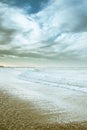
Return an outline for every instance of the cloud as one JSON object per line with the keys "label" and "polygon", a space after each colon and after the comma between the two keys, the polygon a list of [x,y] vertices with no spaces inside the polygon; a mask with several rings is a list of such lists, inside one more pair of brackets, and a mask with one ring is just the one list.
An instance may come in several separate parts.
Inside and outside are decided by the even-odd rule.
{"label": "cloud", "polygon": [[40,12],[39,12],[37,16],[40,17],[40,21],[39,22],[46,27],[50,28],[50,24],[51,26],[51,30],[52,28],[52,27],[57,28],[58,31],[60,31],[60,30],[64,32],[72,32],[87,31],[87,8],[86,10],[87,6],[87,2],[86,0],[80,1],[82,0],[70,0],[70,1],[68,0],[64,1],[66,0],[62,0],[56,1],[58,0],[52,0],[50,5],[45,9]]}
{"label": "cloud", "polygon": [[[81,61],[83,60],[87,62],[85,59],[87,58],[87,1],[85,0],[56,0],[49,0],[49,5],[45,3],[46,4],[42,3],[43,8],[33,13],[26,12],[27,6],[25,6],[26,8],[23,7],[19,8],[19,6],[14,6],[10,4],[2,3],[0,3],[0,57],[5,56],[9,56],[24,57],[41,58],[55,60],[60,60],[73,59]],[[34,9],[34,6],[31,7]],[[29,4],[30,8],[31,4]]]}
{"label": "cloud", "polygon": [[21,9],[21,8],[25,10],[26,12],[30,14],[34,14],[40,11],[46,7],[48,5],[49,1],[50,0],[36,0],[38,1],[34,0],[20,0],[22,1],[18,0],[10,0],[12,1],[6,0],[1,0],[2,2],[8,4],[9,6],[16,7]]}

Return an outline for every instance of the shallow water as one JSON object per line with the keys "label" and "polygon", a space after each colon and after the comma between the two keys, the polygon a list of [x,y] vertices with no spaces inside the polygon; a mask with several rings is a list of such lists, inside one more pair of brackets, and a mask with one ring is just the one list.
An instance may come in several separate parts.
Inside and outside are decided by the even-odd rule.
{"label": "shallow water", "polygon": [[[64,115],[63,117],[60,118],[60,120],[67,121],[87,120],[87,93],[87,69],[85,68],[0,68],[0,90],[4,90],[12,95],[17,97],[28,101],[32,101],[36,107],[39,107],[44,110],[49,111],[53,113],[60,112],[60,113],[64,113]],[[65,116],[66,115],[65,113],[67,113],[67,116]]]}
{"label": "shallow water", "polygon": [[27,69],[23,69],[25,70],[21,72],[18,76],[19,79],[32,82],[34,83],[38,83],[42,85],[46,85],[50,87],[63,87],[69,89],[75,90],[76,91],[87,92],[87,68],[25,68]]}

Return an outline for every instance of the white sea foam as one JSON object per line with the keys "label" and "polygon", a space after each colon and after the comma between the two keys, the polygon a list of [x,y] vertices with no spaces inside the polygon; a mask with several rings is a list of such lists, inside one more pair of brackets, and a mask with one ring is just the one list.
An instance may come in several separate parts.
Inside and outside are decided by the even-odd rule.
{"label": "white sea foam", "polygon": [[85,68],[62,68],[64,69],[60,68],[56,68],[52,69],[54,68],[46,69],[47,68],[43,69],[25,69],[19,76],[20,79],[31,82],[38,83],[44,85],[48,85],[50,87],[61,87],[74,90],[76,91],[87,92],[87,69]]}
{"label": "white sea foam", "polygon": [[54,112],[67,113],[68,115],[69,116],[64,116],[60,118],[57,117],[58,120],[68,121],[72,120],[74,121],[87,120],[87,103],[86,98],[87,100],[87,93],[86,95],[87,89],[87,69],[79,69],[73,68],[75,69],[67,68],[69,69],[63,68],[64,69],[58,68],[13,68],[0,68],[0,90],[4,90],[14,96],[24,100],[33,101],[34,105],[42,109],[46,110],[50,110],[50,112]]}

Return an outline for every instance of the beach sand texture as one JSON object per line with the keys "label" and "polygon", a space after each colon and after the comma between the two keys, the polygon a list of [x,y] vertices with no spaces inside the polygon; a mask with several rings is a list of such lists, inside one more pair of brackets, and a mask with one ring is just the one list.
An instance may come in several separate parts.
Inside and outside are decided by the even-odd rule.
{"label": "beach sand texture", "polygon": [[32,103],[33,102],[27,102],[13,97],[7,94],[5,93],[7,92],[1,92],[0,95],[0,130],[86,130],[87,128],[87,123],[86,121],[81,122],[63,123],[50,123],[46,121],[53,115],[47,114],[45,115],[43,111],[43,115],[40,109],[38,108],[37,110],[35,107]]}

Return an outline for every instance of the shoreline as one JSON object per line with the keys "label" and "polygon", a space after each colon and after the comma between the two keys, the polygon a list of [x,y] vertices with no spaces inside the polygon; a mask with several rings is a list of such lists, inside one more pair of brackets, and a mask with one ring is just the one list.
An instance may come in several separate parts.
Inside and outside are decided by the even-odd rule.
{"label": "shoreline", "polygon": [[47,115],[42,111],[38,108],[35,108],[34,104],[33,106],[33,102],[27,102],[27,101],[16,98],[15,97],[10,95],[11,94],[7,94],[5,91],[1,91],[3,92],[0,92],[0,107],[1,105],[0,110],[0,130],[10,130],[8,129],[13,130],[86,130],[87,128],[87,123],[86,121],[78,122],[61,123],[56,122],[50,123],[46,121],[50,118],[51,115],[47,114]]}
{"label": "shoreline", "polygon": [[[22,69],[23,70],[17,69],[11,69],[9,72],[9,69],[1,69],[0,74],[0,130],[86,130],[87,128],[87,94],[79,91],[75,91],[71,89],[59,87],[53,87],[55,86],[50,87],[49,85],[36,83],[20,79],[21,74],[27,73],[26,72],[26,71]],[[86,72],[82,73],[85,74],[85,73]],[[84,74],[83,77],[85,76],[86,77]],[[31,78],[34,79],[34,77]],[[70,73],[71,74],[72,70]]]}

